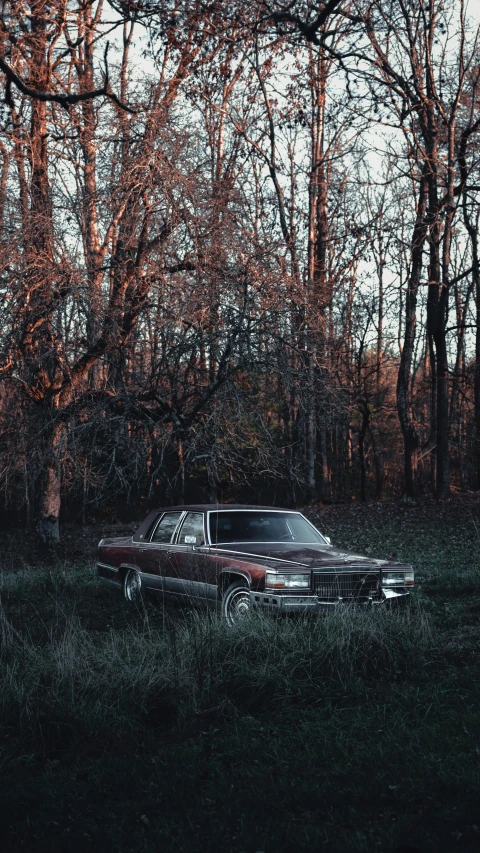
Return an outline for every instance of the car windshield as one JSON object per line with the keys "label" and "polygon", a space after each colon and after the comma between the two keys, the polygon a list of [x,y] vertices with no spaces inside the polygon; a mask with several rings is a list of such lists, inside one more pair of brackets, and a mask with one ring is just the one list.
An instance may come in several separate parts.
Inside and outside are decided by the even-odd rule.
{"label": "car windshield", "polygon": [[297,542],[305,544],[325,544],[326,540],[301,514],[297,513],[250,510],[233,510],[225,511],[211,512],[209,517],[210,539],[212,544],[224,544],[238,542]]}

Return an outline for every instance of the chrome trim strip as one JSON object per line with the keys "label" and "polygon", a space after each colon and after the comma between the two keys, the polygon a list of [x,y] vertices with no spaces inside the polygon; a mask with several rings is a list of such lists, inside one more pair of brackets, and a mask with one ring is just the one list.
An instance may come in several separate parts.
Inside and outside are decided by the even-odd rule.
{"label": "chrome trim strip", "polygon": [[96,564],[97,568],[99,566],[107,569],[113,571],[118,572],[119,568],[103,562],[97,560]]}
{"label": "chrome trim strip", "polygon": [[143,572],[138,569],[137,570],[145,584],[156,584],[152,587],[147,587],[162,594],[188,597],[192,599],[200,598],[217,599],[217,585],[183,578],[160,575],[154,575],[150,573]]}
{"label": "chrome trim strip", "polygon": [[[165,588],[166,594],[188,598],[194,600],[192,601],[205,599],[212,600],[217,600],[217,586],[210,584],[202,583],[195,581],[187,582],[191,585],[188,589],[188,591],[179,591],[182,589],[181,585],[182,581],[180,579],[178,586],[176,587]],[[184,590],[186,582],[183,580]]]}
{"label": "chrome trim strip", "polygon": [[252,579],[250,573],[245,569],[243,569],[234,565],[226,565],[221,570],[219,576],[221,579],[222,575],[235,575],[241,578],[246,581],[249,587],[251,587]]}
{"label": "chrome trim strip", "polygon": [[154,581],[152,580],[163,580],[165,576],[158,574],[147,573],[142,571],[137,567],[136,571],[138,572],[142,579]]}

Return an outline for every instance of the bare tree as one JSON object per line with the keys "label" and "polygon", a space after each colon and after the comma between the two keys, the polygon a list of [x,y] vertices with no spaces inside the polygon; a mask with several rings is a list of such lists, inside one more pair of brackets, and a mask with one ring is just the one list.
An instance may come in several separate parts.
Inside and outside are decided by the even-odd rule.
{"label": "bare tree", "polygon": [[[88,376],[93,366],[106,355],[118,357],[134,333],[152,283],[147,264],[151,254],[166,243],[182,216],[170,189],[160,209],[154,196],[167,166],[158,143],[160,128],[164,125],[183,82],[198,64],[208,60],[209,27],[205,25],[202,32],[191,30],[181,41],[171,33],[164,50],[160,75],[147,90],[147,98],[138,114],[129,116],[119,105],[112,117],[119,131],[119,143],[112,146],[110,208],[101,237],[98,228],[100,200],[96,183],[95,125],[98,120],[91,98],[77,98],[83,112],[73,111],[68,124],[55,112],[55,99],[31,98],[17,111],[12,100],[10,105],[15,137],[14,151],[20,188],[23,242],[9,371],[22,385],[30,400],[43,411],[44,472],[39,501],[39,530],[45,543],[58,542],[61,488],[59,467],[70,411],[78,405],[79,396],[109,389],[89,389]],[[31,27],[23,27],[23,8],[12,9],[9,20],[11,30],[20,29],[22,35],[14,40],[15,61],[24,65],[30,88],[37,92],[52,91],[55,86],[70,87],[76,71],[81,95],[91,91],[93,80],[93,41],[101,20],[101,2],[94,16],[89,5],[80,4],[57,26],[55,16],[48,15],[44,0],[31,0],[29,18]],[[56,243],[50,139],[68,142],[72,125],[77,131],[84,165],[76,170],[81,189],[80,217],[87,270],[87,324],[85,344],[74,352],[66,352],[59,319],[59,308],[79,293],[72,264],[64,264]],[[124,23],[120,82],[122,97],[127,98],[133,22]],[[106,301],[102,303],[102,287],[107,270],[109,287]]]}

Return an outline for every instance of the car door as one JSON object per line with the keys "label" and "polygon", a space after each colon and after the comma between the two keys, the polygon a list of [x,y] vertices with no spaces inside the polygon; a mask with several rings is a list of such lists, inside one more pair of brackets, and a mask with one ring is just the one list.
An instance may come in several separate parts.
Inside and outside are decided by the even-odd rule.
{"label": "car door", "polygon": [[136,563],[143,576],[143,582],[146,588],[155,592],[165,592],[165,576],[168,563],[168,551],[180,521],[184,514],[183,510],[162,513],[155,523],[149,541],[142,543],[136,550]]}
{"label": "car door", "polygon": [[165,580],[169,590],[184,597],[189,596],[193,599],[216,599],[217,591],[215,564],[209,560],[209,550],[206,545],[204,523],[204,513],[191,511],[186,513],[180,524],[175,541],[170,551],[167,569],[168,575]]}

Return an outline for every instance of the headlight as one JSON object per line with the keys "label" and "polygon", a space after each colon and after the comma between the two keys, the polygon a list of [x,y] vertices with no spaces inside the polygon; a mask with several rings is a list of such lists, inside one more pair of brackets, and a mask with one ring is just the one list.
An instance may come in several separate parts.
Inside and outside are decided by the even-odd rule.
{"label": "headlight", "polygon": [[310,574],[279,574],[271,572],[266,572],[266,586],[270,588],[309,588],[310,584]]}
{"label": "headlight", "polygon": [[382,584],[385,586],[393,586],[397,585],[402,586],[414,586],[414,571],[408,572],[382,572]]}

